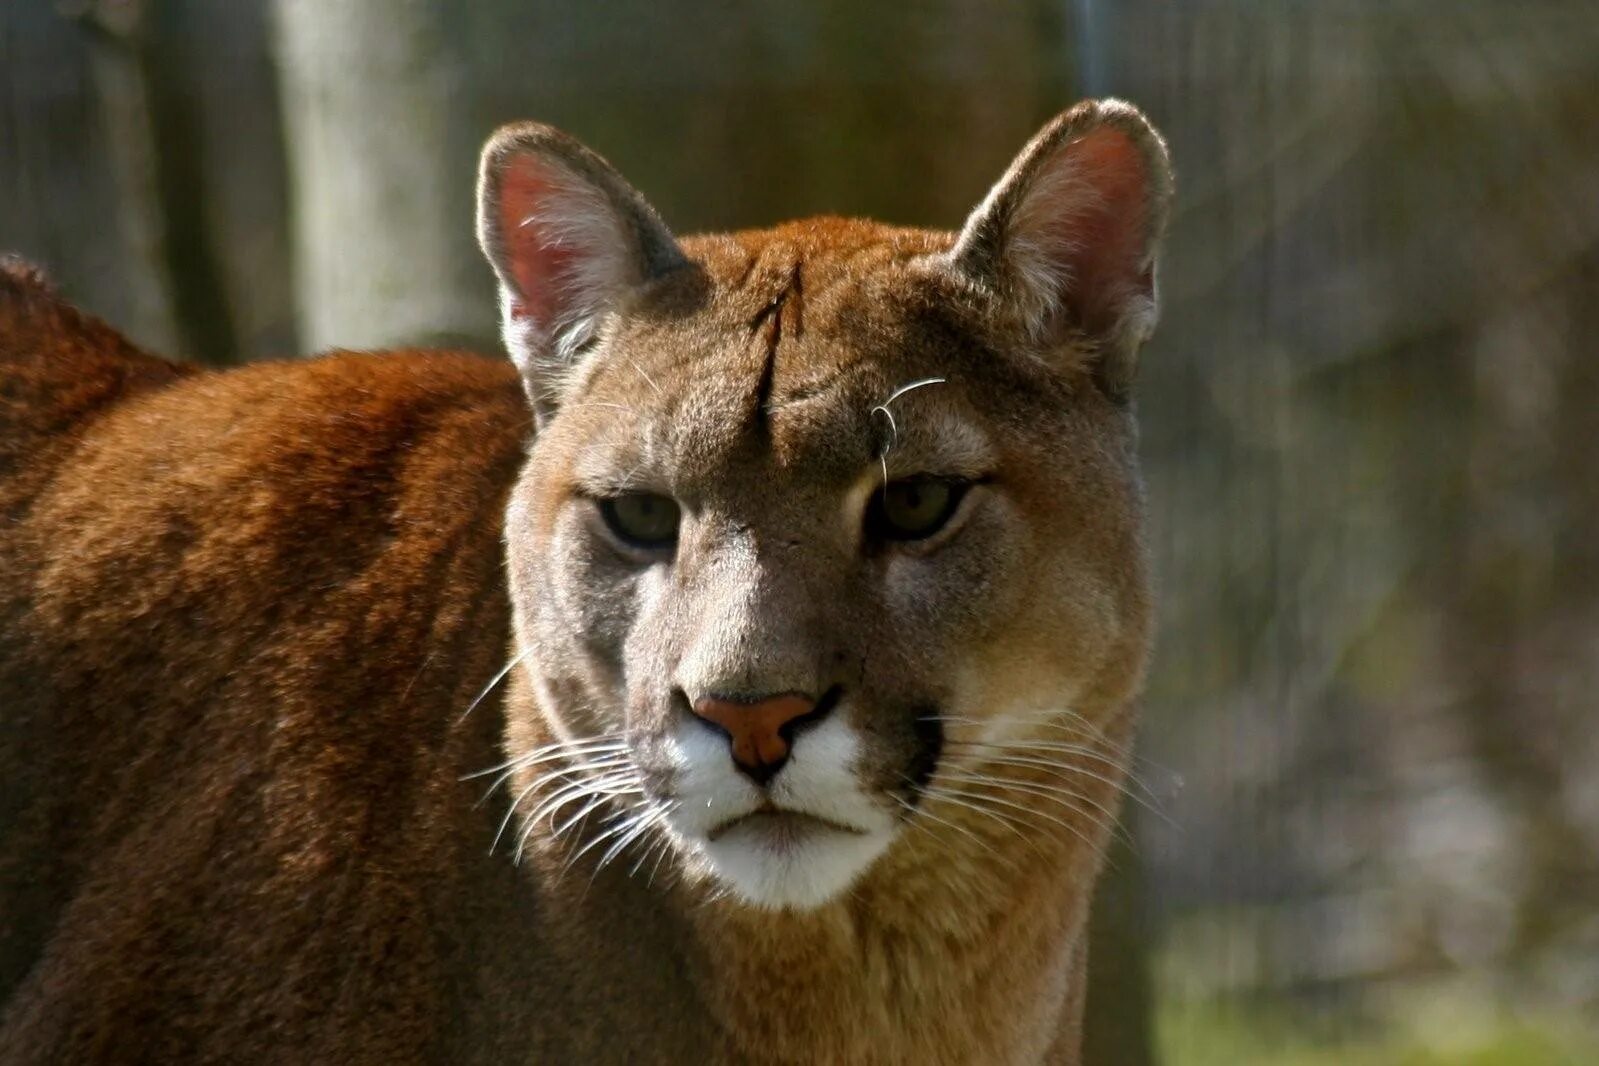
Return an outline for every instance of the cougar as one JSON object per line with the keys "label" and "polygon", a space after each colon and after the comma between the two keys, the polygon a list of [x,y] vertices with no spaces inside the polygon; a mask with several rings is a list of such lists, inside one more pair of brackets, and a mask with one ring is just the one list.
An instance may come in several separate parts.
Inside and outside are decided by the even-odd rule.
{"label": "cougar", "polygon": [[213,372],[144,354],[13,261],[0,279],[0,1062],[1071,1063],[1079,1060],[1090,900],[1123,795],[1152,619],[1131,386],[1156,314],[1155,258],[1172,191],[1164,144],[1134,107],[1106,99],[1081,103],[1045,125],[955,233],[830,217],[682,240],[599,155],[543,124],[504,127],[482,153],[477,235],[495,274],[508,361],[440,351],[348,352]]}

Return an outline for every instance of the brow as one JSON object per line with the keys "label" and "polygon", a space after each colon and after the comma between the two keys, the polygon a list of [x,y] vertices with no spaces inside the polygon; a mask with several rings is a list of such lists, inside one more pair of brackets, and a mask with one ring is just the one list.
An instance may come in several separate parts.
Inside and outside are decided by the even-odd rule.
{"label": "brow", "polygon": [[975,479],[992,474],[999,456],[985,432],[968,421],[944,412],[936,412],[907,418],[902,411],[899,417],[897,434],[891,434],[885,424],[878,437],[878,451],[869,464],[889,479],[922,474]]}
{"label": "brow", "polygon": [[584,444],[578,451],[573,463],[574,482],[580,491],[589,495],[600,496],[642,487],[655,472],[650,469],[657,459],[658,451],[653,445],[654,436],[648,423],[632,423],[614,428],[609,436]]}

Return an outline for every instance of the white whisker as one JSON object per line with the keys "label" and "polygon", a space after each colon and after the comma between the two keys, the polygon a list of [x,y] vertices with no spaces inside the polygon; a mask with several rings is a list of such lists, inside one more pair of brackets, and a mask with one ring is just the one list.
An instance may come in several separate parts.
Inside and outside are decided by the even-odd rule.
{"label": "white whisker", "polygon": [[[1128,759],[1138,759],[1131,746],[1110,739],[1101,728],[1079,713],[1068,708],[1056,709],[1013,719],[1017,725],[1034,725],[1065,732],[1072,736],[1085,737],[1087,742]],[[946,723],[984,726],[990,723],[981,719],[963,716],[942,714],[930,716]],[[1071,721],[1057,721],[1064,716]],[[1020,737],[1009,739],[1019,741]]]}
{"label": "white whisker", "polygon": [[559,742],[543,745],[513,757],[497,765],[464,775],[459,779],[464,781],[474,779],[504,770],[543,761],[542,756],[572,753],[587,751],[592,747],[608,747],[620,751],[627,748],[625,740],[606,737],[602,738],[592,738],[571,742]]}
{"label": "white whisker", "polygon": [[[957,772],[945,776],[949,780],[987,785],[997,789],[1009,789],[1053,800],[1075,813],[1080,814],[1095,824],[1120,834],[1131,844],[1132,840],[1115,813],[1084,793],[1035,781],[1014,780],[979,774],[965,774]],[[1104,821],[1094,818],[1073,801],[1085,803],[1104,816]]]}
{"label": "white whisker", "polygon": [[[653,881],[661,863],[672,848],[671,836],[666,833],[661,833],[646,848],[629,872],[629,877],[635,876],[653,853],[655,860],[646,883],[647,889],[653,885]],[[666,804],[658,805],[663,813],[662,821],[670,814],[671,806]]]}
{"label": "white whisker", "polygon": [[[946,827],[968,838],[987,853],[1014,869],[1014,863],[990,843],[969,829],[946,819],[926,809],[926,803],[914,804],[896,794],[895,799],[910,815],[909,823],[931,833],[929,829],[917,821],[918,816],[923,817]],[[936,840],[936,834],[932,834]]]}
{"label": "white whisker", "polygon": [[653,887],[653,883],[662,863],[672,850],[672,845],[670,837],[664,834],[660,838],[660,845],[659,852],[652,866],[646,882],[646,889]]}
{"label": "white whisker", "polygon": [[627,357],[627,360],[637,372],[646,382],[658,396],[664,395],[660,387],[640,365],[631,357]]}
{"label": "white whisker", "polygon": [[664,812],[658,808],[649,807],[644,814],[637,816],[632,823],[632,828],[622,834],[600,858],[590,878],[590,884],[607,865],[618,855],[661,821],[664,817]]}
{"label": "white whisker", "polygon": [[968,789],[947,789],[940,792],[946,797],[955,794],[969,798],[978,803],[996,804],[1019,812],[1024,815],[1034,818],[1041,818],[1065,829],[1091,848],[1095,846],[1094,842],[1077,826],[1064,819],[1041,810],[999,797],[987,792],[974,792]]}
{"label": "white whisker", "polygon": [[457,724],[464,720],[510,673],[513,669],[531,653],[531,648],[523,649],[506,664],[488,683],[466,709],[457,720]]}
{"label": "white whisker", "polygon": [[953,792],[937,787],[936,783],[929,786],[915,786],[908,777],[901,776],[909,783],[913,784],[924,798],[942,800],[997,821],[1006,829],[1023,840],[1027,839],[1021,828],[1012,820],[997,812],[985,809],[970,800],[965,799]]}
{"label": "white whisker", "polygon": [[601,844],[629,830],[633,825],[637,816],[626,810],[615,812],[609,816],[608,823],[603,830],[580,848],[565,861],[562,868],[563,875],[570,870],[581,857]]}
{"label": "white whisker", "polygon": [[869,416],[881,412],[889,423],[891,434],[879,456],[884,486],[888,484],[888,471],[886,460],[889,452],[898,442],[898,426],[890,407],[893,402],[910,392],[928,385],[946,383],[947,379],[940,377],[930,377],[905,384],[898,387],[880,404],[871,409]]}
{"label": "white whisker", "polygon": [[[1029,755],[987,753],[977,755],[978,765],[989,764],[1023,767],[1036,767],[1045,769],[1055,776],[1079,776],[1106,784],[1135,804],[1174,828],[1178,827],[1176,822],[1158,806],[1158,800],[1150,791],[1147,785],[1128,774],[1126,781],[1119,781],[1088,768],[1050,759]],[[1093,758],[1095,753],[1072,749],[1067,752],[1072,755]],[[986,744],[974,744],[970,746],[981,753],[992,747]],[[1099,758],[1094,760],[1116,766],[1111,760]],[[1136,785],[1140,791],[1134,791],[1129,785]]]}
{"label": "white whisker", "polygon": [[540,786],[541,781],[535,781],[520,792],[509,806],[498,828],[489,850],[490,856],[494,853],[507,827],[512,820],[518,807],[528,795]]}
{"label": "white whisker", "polygon": [[637,779],[630,771],[618,770],[605,775],[565,784],[552,795],[544,799],[528,816],[529,823],[534,823],[546,817],[553,832],[557,832],[554,825],[555,815],[562,809],[578,799],[591,795],[606,797],[612,795],[612,789],[634,783]]}
{"label": "white whisker", "polygon": [[[630,762],[630,757],[624,753],[607,753],[602,756],[568,767],[545,772],[549,775],[545,779],[570,777],[574,774],[604,770],[626,765]],[[567,757],[567,753],[552,753],[540,758],[523,761],[502,772],[489,787],[478,801],[479,805],[488,799],[501,784],[519,771],[541,763]]]}

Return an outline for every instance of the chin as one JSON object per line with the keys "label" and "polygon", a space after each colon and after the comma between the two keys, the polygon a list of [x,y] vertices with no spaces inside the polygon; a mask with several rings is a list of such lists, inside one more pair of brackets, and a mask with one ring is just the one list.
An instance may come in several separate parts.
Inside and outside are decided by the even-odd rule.
{"label": "chin", "polygon": [[746,903],[769,910],[814,910],[842,896],[893,841],[893,829],[881,828],[862,831],[798,813],[755,812],[711,832],[697,847],[715,878]]}

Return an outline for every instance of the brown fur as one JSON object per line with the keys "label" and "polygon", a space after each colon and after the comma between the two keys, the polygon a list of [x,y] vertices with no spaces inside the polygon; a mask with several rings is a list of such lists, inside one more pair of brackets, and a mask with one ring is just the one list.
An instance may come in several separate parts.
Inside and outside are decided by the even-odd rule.
{"label": "brown fur", "polygon": [[[1086,913],[1109,829],[1085,810],[1070,814],[1071,831],[1016,832],[947,808],[961,835],[911,825],[843,898],[814,909],[776,912],[729,901],[690,873],[646,879],[617,864],[572,863],[572,846],[534,832],[525,864],[490,850],[507,802],[464,777],[551,738],[555,716],[533,684],[551,665],[525,666],[478,702],[531,616],[526,598],[547,529],[558,523],[589,415],[555,412],[519,483],[533,429],[525,376],[507,364],[450,352],[344,354],[209,373],[147,356],[13,266],[0,272],[0,1031],[0,1062],[1076,1062],[1084,983]],[[633,336],[638,375],[615,363],[566,384],[562,402],[631,405],[716,403],[717,387],[797,412],[756,424],[779,472],[842,461],[818,452],[802,399],[848,375],[862,350],[896,351],[888,382],[953,369],[983,383],[960,402],[996,431],[1015,509],[1051,517],[1033,556],[1078,561],[1058,573],[1068,604],[1015,592],[967,643],[983,699],[999,704],[1069,679],[1095,729],[1077,788],[1105,810],[1117,802],[1150,628],[1131,417],[1080,334],[1042,359],[1037,325],[985,318],[980,291],[928,278],[923,264],[953,247],[952,235],[817,219],[764,232],[683,241],[685,262],[607,328]],[[733,335],[757,338],[712,375],[677,363]],[[1048,775],[1023,769],[1011,774],[1019,803]],[[694,455],[740,454],[737,434]],[[1017,358],[987,358],[1001,342],[1025,349]],[[520,771],[511,788],[538,787],[537,770]]]}

